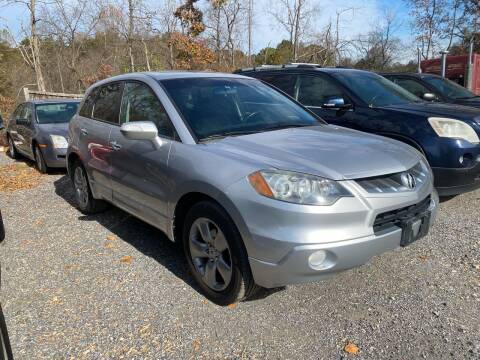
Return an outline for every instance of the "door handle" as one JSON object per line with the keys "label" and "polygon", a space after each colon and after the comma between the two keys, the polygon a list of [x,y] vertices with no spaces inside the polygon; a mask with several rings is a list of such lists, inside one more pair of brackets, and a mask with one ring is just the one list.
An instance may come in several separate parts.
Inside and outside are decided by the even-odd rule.
{"label": "door handle", "polygon": [[88,135],[88,131],[84,128],[80,128],[80,132],[84,135]]}
{"label": "door handle", "polygon": [[122,146],[118,143],[115,141],[110,141],[110,143],[109,143],[111,146],[113,150],[117,150],[121,149]]}

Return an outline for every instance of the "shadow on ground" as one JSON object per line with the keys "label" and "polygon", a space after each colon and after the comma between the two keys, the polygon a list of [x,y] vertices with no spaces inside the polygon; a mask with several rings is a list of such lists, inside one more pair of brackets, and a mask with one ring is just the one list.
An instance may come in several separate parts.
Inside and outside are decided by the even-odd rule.
{"label": "shadow on ground", "polygon": [[[130,244],[143,254],[152,258],[188,285],[201,294],[200,288],[197,285],[190,274],[184,256],[183,251],[179,245],[170,241],[163,232],[148,224],[130,215],[122,210],[112,206],[105,212],[93,215],[80,215],[78,219],[81,221],[94,221],[106,228],[120,239]],[[62,198],[72,206],[76,207],[73,189],[70,180],[66,174],[54,182],[55,190],[56,194]],[[272,289],[262,289],[254,296],[249,299],[249,301],[262,299],[272,294],[285,289],[285,287]]]}

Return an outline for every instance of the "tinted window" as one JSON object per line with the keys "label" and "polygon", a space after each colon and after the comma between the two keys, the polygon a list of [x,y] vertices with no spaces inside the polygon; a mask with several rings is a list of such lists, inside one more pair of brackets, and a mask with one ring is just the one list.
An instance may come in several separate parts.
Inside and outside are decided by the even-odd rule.
{"label": "tinted window", "polygon": [[291,96],[293,96],[293,91],[294,85],[295,75],[267,75],[269,74],[262,76],[261,79],[271,84]]}
{"label": "tinted window", "polygon": [[373,73],[361,71],[339,71],[332,74],[337,79],[346,87],[353,92],[369,106],[374,107],[404,104],[422,101],[406,90],[383,77]]}
{"label": "tinted window", "polygon": [[15,120],[21,119],[22,118],[22,114],[26,105],[24,104],[20,104],[16,109],[13,116]]}
{"label": "tinted window", "polygon": [[160,136],[174,138],[174,130],[169,118],[163,106],[151,89],[147,85],[136,82],[129,83],[126,83],[124,87],[120,119],[121,124],[136,121],[150,121],[156,124]]}
{"label": "tinted window", "polygon": [[332,81],[322,76],[299,76],[297,82],[297,100],[301,103],[307,106],[316,106],[320,107],[328,102],[332,99],[343,98],[346,104],[348,101],[344,95],[342,90]]}
{"label": "tinted window", "polygon": [[90,118],[92,116],[92,112],[96,95],[98,94],[98,87],[97,89],[93,89],[86,98],[79,112],[80,117],[81,116]]}
{"label": "tinted window", "polygon": [[319,120],[289,98],[257,80],[253,79],[223,78],[187,78],[161,81],[163,85],[180,112],[199,140],[214,136],[239,135],[288,127],[319,125]]}
{"label": "tinted window", "polygon": [[410,92],[420,98],[423,98],[424,94],[429,93],[430,93],[429,89],[428,89],[423,85],[417,81],[412,79],[400,78],[395,78],[394,82]]}
{"label": "tinted window", "polygon": [[121,95],[121,83],[110,83],[112,84],[105,85],[100,88],[94,105],[93,114],[93,118],[106,121],[113,123],[118,123],[118,111]]}
{"label": "tinted window", "polygon": [[72,102],[66,103],[42,104],[36,105],[36,111],[37,119],[38,123],[42,124],[53,123],[66,123],[70,121],[73,116],[77,111],[78,103]]}
{"label": "tinted window", "polygon": [[448,97],[455,99],[467,99],[477,97],[472,92],[450,80],[444,78],[431,76],[433,77],[425,77],[424,80],[431,85],[441,94]]}

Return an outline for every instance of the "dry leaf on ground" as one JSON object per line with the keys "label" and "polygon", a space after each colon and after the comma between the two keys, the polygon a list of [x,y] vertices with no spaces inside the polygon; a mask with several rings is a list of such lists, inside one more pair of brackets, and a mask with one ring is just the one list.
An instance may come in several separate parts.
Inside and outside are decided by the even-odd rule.
{"label": "dry leaf on ground", "polygon": [[193,350],[195,351],[199,351],[200,349],[201,344],[199,340],[194,340],[192,344]]}
{"label": "dry leaf on ground", "polygon": [[236,303],[233,303],[226,306],[230,309],[235,309],[237,305]]}
{"label": "dry leaf on ground", "polygon": [[123,256],[120,260],[120,262],[128,264],[132,264],[131,263],[133,259],[132,256]]}
{"label": "dry leaf on ground", "polygon": [[428,257],[427,255],[423,255],[419,256],[419,259],[423,261],[425,261],[429,258]]}
{"label": "dry leaf on ground", "polygon": [[30,167],[23,163],[16,163],[12,164],[0,166],[0,192],[10,192],[25,189],[29,189],[38,186],[44,177],[38,171],[31,167]]}
{"label": "dry leaf on ground", "polygon": [[106,239],[109,241],[114,241],[116,240],[116,236],[112,234],[108,235],[107,234]]}
{"label": "dry leaf on ground", "polygon": [[356,344],[349,342],[345,345],[345,346],[343,350],[347,353],[349,354],[353,354],[355,355],[359,353],[359,348]]}

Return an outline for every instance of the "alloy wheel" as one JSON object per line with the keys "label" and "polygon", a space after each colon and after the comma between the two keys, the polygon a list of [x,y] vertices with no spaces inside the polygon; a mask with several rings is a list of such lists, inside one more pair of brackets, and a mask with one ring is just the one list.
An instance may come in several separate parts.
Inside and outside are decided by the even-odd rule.
{"label": "alloy wheel", "polygon": [[81,208],[86,208],[88,205],[88,185],[86,177],[84,172],[82,168],[79,166],[75,168],[74,176],[75,196],[77,201]]}
{"label": "alloy wheel", "polygon": [[189,244],[190,256],[195,269],[201,276],[202,281],[211,289],[217,291],[221,291],[226,289],[230,283],[232,278],[232,261],[231,252],[224,234],[218,226],[212,220],[205,218],[198,218],[191,226],[189,237]]}

